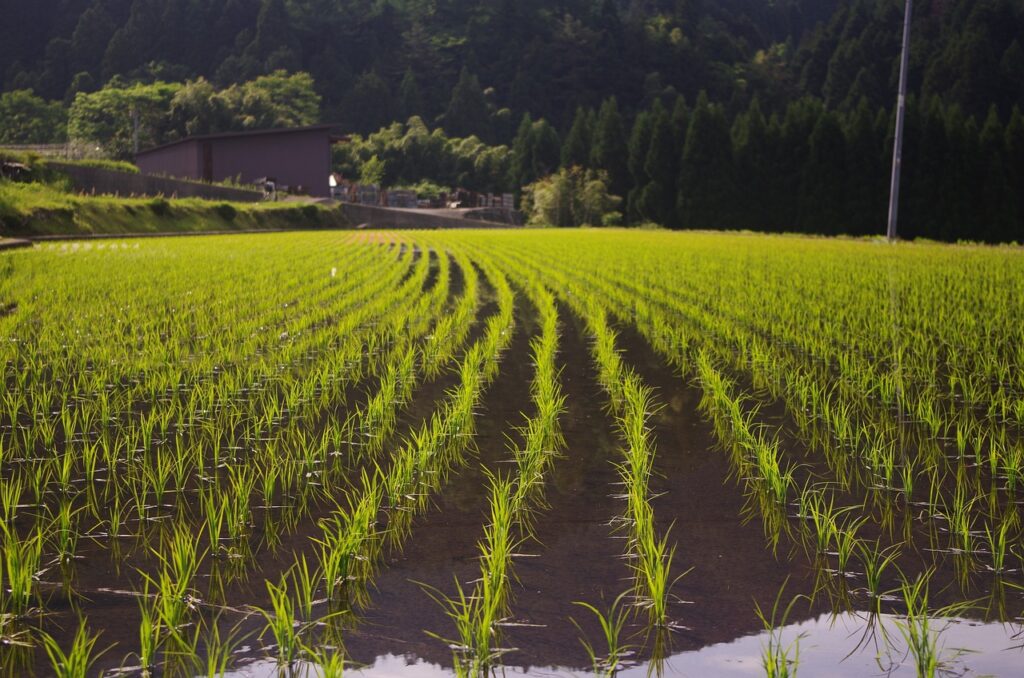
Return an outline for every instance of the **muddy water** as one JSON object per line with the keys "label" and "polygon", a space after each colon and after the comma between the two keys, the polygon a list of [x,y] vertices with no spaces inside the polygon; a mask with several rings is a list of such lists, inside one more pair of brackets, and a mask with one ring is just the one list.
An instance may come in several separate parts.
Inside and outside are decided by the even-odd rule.
{"label": "muddy water", "polygon": [[[651,482],[655,515],[660,530],[669,529],[677,545],[676,568],[680,573],[692,568],[678,583],[676,593],[690,604],[680,607],[678,620],[690,630],[675,634],[674,649],[684,650],[727,641],[760,630],[761,626],[755,612],[755,603],[768,610],[785,583],[790,596],[814,591],[814,572],[802,558],[790,558],[789,545],[782,542],[775,553],[767,542],[760,520],[743,521],[746,500],[741,483],[734,476],[726,453],[717,442],[712,428],[699,413],[700,390],[667,365],[631,327],[617,327],[624,358],[654,391],[661,408],[652,423],[656,442],[655,475]],[[800,612],[806,617],[813,613],[804,607]]]}
{"label": "muddy water", "polygon": [[[125,658],[138,644],[139,615],[138,600],[145,583],[139,571],[154,573],[160,568],[148,549],[157,545],[170,528],[174,514],[168,509],[144,526],[129,517],[122,532],[129,536],[112,540],[101,534],[96,541],[83,536],[79,542],[73,580],[74,595],[67,595],[57,567],[46,568],[39,576],[47,611],[42,627],[64,647],[69,646],[78,627],[79,611],[87,616],[90,631],[101,631],[98,647],[117,646],[101,656],[94,669],[109,672],[132,664],[134,657]],[[226,634],[233,629],[248,637],[248,643],[236,654],[241,665],[265,656],[260,637],[265,621],[248,606],[270,607],[263,581],[277,581],[294,561],[293,554],[305,554],[312,566],[317,561],[310,538],[321,536],[315,521],[330,512],[327,508],[313,509],[313,515],[305,518],[296,532],[281,534],[275,548],[265,545],[267,511],[254,506],[256,525],[250,541],[256,556],[239,563],[238,575],[230,577],[232,562],[207,555],[192,586],[198,595],[197,609],[208,621],[221,613],[221,629]],[[437,377],[418,386],[411,403],[399,411],[396,430],[402,433],[421,426],[440,406],[458,380],[457,372],[448,368]],[[0,646],[0,676],[30,675],[51,676],[43,651],[19,653]],[[497,310],[492,285],[482,277],[481,294],[484,300],[466,342],[467,347],[480,338],[487,318]],[[518,383],[528,384],[528,377],[510,373],[503,390],[516,396],[506,404],[499,398],[491,397],[486,407],[501,412],[519,406],[525,396],[514,389]],[[349,386],[349,404],[338,411],[339,417],[365,400],[374,389],[371,380]],[[494,440],[500,439],[505,417],[500,420],[481,422],[480,430]],[[532,332],[533,318],[523,316],[518,351],[528,350],[526,331]],[[480,530],[482,510],[473,512],[473,524]],[[481,495],[475,490],[461,494],[476,501]],[[453,264],[460,289],[463,285],[462,272]],[[147,533],[148,541],[137,538],[139,533]],[[478,487],[481,481],[479,477],[469,486]],[[201,539],[200,552],[205,551],[205,540]],[[170,494],[169,502],[180,502]]]}
{"label": "muddy water", "polygon": [[536,540],[520,549],[532,557],[518,559],[514,565],[521,584],[514,587],[512,614],[515,622],[533,625],[507,628],[506,646],[520,648],[502,657],[505,664],[513,666],[544,666],[555,662],[582,667],[589,662],[570,617],[576,618],[593,638],[599,631],[592,619],[573,601],[585,601],[603,608],[602,600],[610,603],[626,587],[629,569],[622,557],[625,543],[616,537],[609,523],[622,509],[612,496],[618,478],[612,465],[619,445],[611,421],[603,410],[606,400],[591,366],[590,348],[579,323],[561,307],[561,338],[558,357],[567,411],[562,418],[562,432],[566,443],[562,458],[555,460],[545,487],[545,498],[550,507],[535,519]]}
{"label": "muddy water", "polygon": [[455,595],[455,578],[466,589],[479,574],[478,548],[489,509],[487,473],[503,472],[510,455],[509,440],[519,442],[514,430],[524,422],[522,412],[530,402],[529,388],[532,375],[529,341],[535,334],[535,311],[518,299],[513,340],[501,359],[499,373],[484,395],[476,422],[475,450],[471,452],[466,467],[454,471],[449,482],[435,499],[435,507],[413,521],[412,530],[401,551],[389,555],[374,581],[369,602],[355,629],[346,634],[346,651],[354,661],[371,665],[379,655],[390,653],[413,654],[426,660],[451,665],[451,654],[446,644],[425,634],[428,630],[446,637],[454,636],[454,628],[441,607],[424,591],[424,586],[434,587],[448,595]]}

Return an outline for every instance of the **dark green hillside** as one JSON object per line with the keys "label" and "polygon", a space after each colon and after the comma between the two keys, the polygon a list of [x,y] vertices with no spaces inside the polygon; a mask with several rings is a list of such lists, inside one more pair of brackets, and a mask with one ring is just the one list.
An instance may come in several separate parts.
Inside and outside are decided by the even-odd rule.
{"label": "dark green hillside", "polygon": [[[884,215],[903,3],[899,0],[619,0],[542,2],[538,0],[227,0],[0,0],[0,143],[93,142],[115,157],[131,156],[130,110],[141,112],[140,142],[147,146],[194,133],[332,121],[364,136],[337,158],[339,170],[357,178],[376,155],[373,172],[389,185],[430,183],[513,192],[562,168],[577,166],[606,172],[606,189],[622,198],[618,210],[627,224],[654,221],[678,228],[715,226],[863,234],[880,232]],[[1024,240],[1024,177],[1021,108],[1024,103],[1024,0],[917,0],[914,11],[902,234],[947,239]]]}

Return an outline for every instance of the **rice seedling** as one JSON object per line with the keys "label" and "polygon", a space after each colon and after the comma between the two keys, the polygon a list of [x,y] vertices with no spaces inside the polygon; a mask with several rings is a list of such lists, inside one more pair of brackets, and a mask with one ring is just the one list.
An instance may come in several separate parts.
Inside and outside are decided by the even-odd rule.
{"label": "rice seedling", "polygon": [[[592,613],[600,625],[605,651],[599,653],[597,648],[584,635],[580,641],[591,660],[594,675],[613,676],[626,666],[635,649],[629,644],[623,641],[622,635],[629,618],[628,609],[623,603],[629,591],[620,594],[612,603],[607,612],[602,612],[594,606],[585,602],[577,601],[573,602]],[[576,620],[571,618],[572,622],[580,632],[584,633],[582,627]]]}
{"label": "rice seedling", "polygon": [[755,602],[755,613],[762,624],[767,637],[762,644],[761,662],[767,678],[791,678],[796,676],[799,665],[799,652],[801,636],[797,635],[787,644],[783,638],[783,630],[793,607],[804,597],[798,595],[791,599],[785,608],[780,608],[786,584],[783,584],[776,596],[771,611],[767,613]]}
{"label": "rice seedling", "polygon": [[[903,619],[896,622],[897,627],[906,644],[907,650],[918,678],[933,678],[938,675],[943,665],[940,655],[941,648],[939,644],[941,629],[936,629],[933,625],[932,613],[929,608],[929,581],[934,571],[930,570],[920,574],[912,581],[902,578],[899,592],[906,607],[906,613]],[[955,605],[936,612],[937,616],[952,616],[963,609],[963,605]]]}
{"label": "rice seedling", "polygon": [[465,676],[487,676],[507,650],[496,646],[495,629],[492,624],[495,620],[486,617],[487,609],[477,601],[476,588],[468,592],[455,580],[455,595],[451,598],[435,588],[421,583],[424,590],[442,607],[455,626],[456,636],[450,639],[428,630],[427,634],[447,644],[455,655],[457,674]]}
{"label": "rice seedling", "polygon": [[139,601],[140,620],[139,629],[139,650],[137,655],[142,673],[147,676],[151,674],[157,663],[157,655],[164,640],[164,631],[161,617],[153,605],[155,598],[150,596],[148,582],[142,591]]}
{"label": "rice seedling", "polygon": [[54,638],[44,632],[40,633],[42,644],[50,663],[53,674],[57,678],[86,678],[90,669],[100,655],[93,655],[99,634],[94,635],[90,634],[84,621],[82,621],[71,645],[66,652],[60,646]]}
{"label": "rice seedling", "polygon": [[[48,244],[22,254],[0,285],[20,310],[0,320],[0,364],[9,387],[0,395],[0,573],[6,637],[21,632],[18,620],[48,602],[44,571],[54,558],[68,581],[102,556],[120,581],[125,556],[145,573],[152,644],[140,653],[188,658],[200,645],[196,592],[204,546],[213,557],[207,595],[225,606],[243,605],[259,569],[285,575],[294,619],[310,623],[323,597],[334,612],[366,603],[387,552],[416,537],[415,521],[467,460],[482,395],[497,373],[516,317],[539,333],[528,343],[534,371],[520,444],[508,449],[508,472],[489,485],[492,509],[480,547],[481,580],[463,585],[469,636],[490,627],[483,654],[500,649],[502,619],[513,612],[517,557],[539,526],[561,447],[560,418],[570,405],[559,388],[559,363],[592,365],[621,434],[619,523],[633,580],[628,607],[654,628],[672,626],[672,589],[680,530],[653,529],[658,446],[649,425],[658,403],[632,369],[634,338],[646,343],[682,383],[700,388],[701,407],[748,501],[741,518],[759,516],[772,547],[794,536],[831,582],[863,578],[871,610],[879,611],[896,557],[892,539],[907,542],[900,564],[951,569],[965,587],[1011,591],[1017,586],[1024,377],[1018,263],[1008,250],[914,245],[878,253],[868,243],[729,235],[595,232],[465,233],[315,234],[173,242]],[[402,432],[403,411],[419,398],[418,387],[451,374],[451,388],[419,425]],[[592,356],[558,355],[559,309],[584,322]],[[236,661],[225,656],[209,664],[217,674]],[[85,595],[73,600],[84,615],[92,604]],[[298,641],[316,647],[322,639],[299,633]],[[87,515],[104,525],[105,532],[89,529]],[[100,556],[81,537],[108,549]]]}
{"label": "rice seedling", "polygon": [[302,651],[300,633],[309,626],[296,620],[294,602],[289,594],[287,578],[282,577],[279,585],[267,580],[266,586],[270,599],[272,610],[258,610],[266,621],[265,634],[269,632],[274,640],[273,651],[278,664],[290,670]]}
{"label": "rice seedling", "polygon": [[887,592],[883,589],[883,579],[888,568],[894,564],[899,555],[899,545],[894,545],[883,549],[877,541],[873,546],[864,541],[857,541],[856,546],[865,582],[865,591],[867,595],[873,612],[880,613],[883,595]]}
{"label": "rice seedling", "polygon": [[39,592],[36,586],[36,578],[41,569],[43,548],[43,534],[37,531],[22,540],[7,524],[0,524],[2,532],[2,561],[0,569],[3,573],[2,582],[5,586],[0,586],[0,599],[3,613],[15,619],[28,615],[33,607],[33,603],[39,603]]}

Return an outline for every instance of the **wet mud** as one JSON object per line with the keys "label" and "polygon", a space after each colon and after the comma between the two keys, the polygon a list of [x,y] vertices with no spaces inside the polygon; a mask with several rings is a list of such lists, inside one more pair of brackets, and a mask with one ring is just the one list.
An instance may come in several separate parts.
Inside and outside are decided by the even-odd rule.
{"label": "wet mud", "polygon": [[530,383],[533,371],[529,343],[535,331],[534,310],[521,299],[517,299],[514,334],[510,345],[501,357],[500,371],[485,393],[477,413],[474,449],[468,453],[466,465],[453,471],[449,481],[434,499],[433,509],[413,520],[411,534],[400,550],[387,557],[370,591],[370,602],[360,616],[355,629],[346,634],[346,650],[355,662],[369,664],[382,654],[412,654],[439,664],[450,665],[452,657],[446,644],[427,635],[428,630],[447,638],[454,635],[454,630],[442,607],[430,597],[424,587],[432,587],[448,595],[454,595],[456,578],[464,588],[479,575],[478,544],[488,519],[489,503],[488,474],[505,472],[506,462],[510,457],[509,445],[519,437],[514,430],[524,422],[524,414],[530,407]]}

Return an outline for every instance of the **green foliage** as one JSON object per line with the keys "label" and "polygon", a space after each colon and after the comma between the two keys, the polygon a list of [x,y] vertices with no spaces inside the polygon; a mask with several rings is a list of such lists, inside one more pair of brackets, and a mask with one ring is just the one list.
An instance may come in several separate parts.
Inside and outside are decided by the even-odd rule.
{"label": "green foliage", "polygon": [[77,94],[69,112],[68,132],[72,141],[79,144],[98,145],[109,155],[118,158],[129,158],[134,154],[136,124],[138,129],[138,149],[144,149],[190,135],[237,130],[311,125],[318,121],[320,100],[314,89],[309,73],[289,73],[279,70],[270,74],[218,91],[203,78],[183,83],[125,84],[117,80],[97,92]]}
{"label": "green foliage", "polygon": [[162,217],[167,216],[171,213],[171,206],[169,201],[161,197],[151,199],[148,206],[155,215]]}
{"label": "green foliage", "polygon": [[138,174],[140,172],[138,167],[131,162],[103,159],[87,159],[67,161],[69,164],[78,165],[134,174]]}
{"label": "green foliage", "polygon": [[313,78],[306,72],[289,73],[284,70],[278,70],[239,85],[233,85],[219,94],[225,100],[225,107],[232,117],[231,129],[260,129],[276,127],[294,127],[314,124],[319,121],[320,96],[315,92]]}
{"label": "green foliage", "polygon": [[100,145],[106,153],[115,158],[122,159],[131,158],[135,150],[157,145],[162,140],[165,127],[165,116],[172,99],[181,85],[158,82],[151,85],[110,86],[93,93],[78,93],[69,111],[68,136],[75,143]]}
{"label": "green foliage", "polygon": [[488,109],[486,100],[478,78],[463,67],[458,81],[452,91],[451,99],[444,115],[443,127],[449,135],[455,137],[464,137],[475,135],[482,137],[489,137]]}
{"label": "green foliage", "polygon": [[366,137],[355,136],[348,142],[334,147],[334,168],[344,176],[357,178],[364,183],[376,183],[388,186],[407,186],[427,182],[440,186],[461,187],[475,190],[499,192],[508,190],[508,175],[512,154],[507,146],[489,146],[477,137],[455,138],[448,137],[441,128],[431,131],[420,118],[412,118],[405,124],[394,124]]}
{"label": "green foliage", "polygon": [[607,175],[600,171],[573,167],[560,170],[556,173],[532,183],[524,188],[523,211],[528,215],[529,224],[543,226],[579,226],[584,225],[601,226],[616,225],[621,219],[621,214],[615,210],[621,199],[609,193]]}
{"label": "green foliage", "polygon": [[233,221],[237,215],[237,210],[231,203],[220,203],[214,207],[215,213],[222,219],[226,221]]}
{"label": "green foliage", "polygon": [[60,101],[48,102],[37,96],[30,90],[14,90],[0,94],[0,144],[41,144],[62,142],[66,137],[67,114]]}
{"label": "green foliage", "polygon": [[375,153],[361,165],[359,179],[361,183],[365,184],[382,185],[386,174],[386,167],[385,162],[378,157]]}

